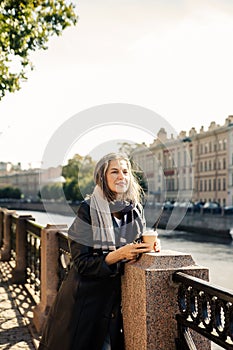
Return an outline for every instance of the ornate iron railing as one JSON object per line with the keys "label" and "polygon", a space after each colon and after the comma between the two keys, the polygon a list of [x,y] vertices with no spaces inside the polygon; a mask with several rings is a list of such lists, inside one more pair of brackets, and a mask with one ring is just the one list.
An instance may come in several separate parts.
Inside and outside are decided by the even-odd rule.
{"label": "ornate iron railing", "polygon": [[11,255],[11,260],[15,260],[16,258],[16,233],[17,221],[17,217],[15,215],[11,215],[10,218],[10,237]]}
{"label": "ornate iron railing", "polygon": [[4,215],[1,209],[0,211],[0,247],[2,247],[3,241],[4,223],[3,225]]}
{"label": "ornate iron railing", "polygon": [[34,295],[40,297],[40,286],[41,264],[41,260],[40,256],[41,248],[41,231],[42,227],[39,225],[29,220],[26,220],[26,237],[27,241],[26,243],[27,247],[26,262],[26,282],[30,287],[31,291],[33,291]]}
{"label": "ornate iron railing", "polygon": [[233,349],[233,292],[224,288],[220,288],[200,279],[186,274],[182,272],[177,272],[173,274],[173,281],[181,284],[180,285],[178,291],[178,302],[180,313],[176,317],[178,325],[178,338],[176,341],[177,350],[188,350],[190,349],[195,350],[196,348],[189,330],[191,329],[209,339],[220,346],[225,349]]}

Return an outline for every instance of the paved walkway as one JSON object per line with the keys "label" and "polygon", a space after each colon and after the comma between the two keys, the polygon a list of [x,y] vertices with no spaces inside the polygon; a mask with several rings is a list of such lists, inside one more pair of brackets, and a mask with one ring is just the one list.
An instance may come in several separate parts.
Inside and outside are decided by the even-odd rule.
{"label": "paved walkway", "polygon": [[25,287],[20,285],[13,285],[8,282],[11,276],[11,266],[6,262],[0,262],[0,349],[9,350],[7,349],[16,350],[20,350],[24,349],[29,350],[35,350],[38,344],[38,340],[31,326],[32,310],[34,303]]}
{"label": "paved walkway", "polygon": [[[34,301],[30,297],[29,293],[25,287],[21,285],[12,285],[9,280],[11,277],[11,267],[9,263],[0,261],[0,349],[5,350],[20,350],[24,349],[29,350],[33,350],[37,349],[39,343],[38,336],[32,326],[32,316],[33,318],[32,310],[35,305]],[[215,344],[212,344],[212,350],[219,350],[223,349]]]}

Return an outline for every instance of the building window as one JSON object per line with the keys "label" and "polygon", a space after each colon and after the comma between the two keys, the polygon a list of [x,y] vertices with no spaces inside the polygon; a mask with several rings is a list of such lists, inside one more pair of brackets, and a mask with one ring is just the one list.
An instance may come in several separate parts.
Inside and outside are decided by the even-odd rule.
{"label": "building window", "polygon": [[209,171],[213,170],[212,169],[212,163],[210,159],[209,164]]}
{"label": "building window", "polygon": [[166,182],[167,184],[167,190],[170,191],[174,191],[174,185],[175,187],[174,179],[172,178],[167,178]]}
{"label": "building window", "polygon": [[228,140],[224,139],[223,144],[223,149],[226,150],[227,141]]}
{"label": "building window", "polygon": [[203,189],[203,182],[204,181],[200,180],[200,190],[202,193]]}
{"label": "building window", "polygon": [[187,162],[186,153],[186,149],[184,152],[184,165],[185,167]]}
{"label": "building window", "polygon": [[204,180],[204,191],[207,191],[207,180]]}
{"label": "building window", "polygon": [[226,160],[227,159],[223,158],[223,169],[226,169]]}
{"label": "building window", "polygon": [[213,179],[213,190],[216,191],[216,179]]}
{"label": "building window", "polygon": [[194,150],[190,149],[190,157],[191,163],[193,160],[193,151]]}
{"label": "building window", "polygon": [[180,152],[179,150],[177,155],[178,161],[178,167],[182,166],[181,165],[181,161]]}
{"label": "building window", "polygon": [[214,161],[213,164],[213,170],[216,170],[216,161]]}
{"label": "building window", "polygon": [[221,188],[221,179],[218,179],[218,189],[220,192]]}
{"label": "building window", "polygon": [[212,152],[212,144],[213,143],[209,142],[209,152]]}
{"label": "building window", "polygon": [[227,179],[223,178],[223,189],[225,192],[226,188],[226,180]]}
{"label": "building window", "polygon": [[205,168],[205,171],[209,170],[208,169],[207,165],[207,161],[206,160],[204,164]]}
{"label": "building window", "polygon": [[193,178],[191,176],[189,181],[190,183],[190,189],[194,188],[193,187]]}
{"label": "building window", "polygon": [[219,140],[218,148],[219,152],[222,148],[222,140]]}
{"label": "building window", "polygon": [[211,185],[211,179],[209,179],[209,191],[211,191],[212,190]]}

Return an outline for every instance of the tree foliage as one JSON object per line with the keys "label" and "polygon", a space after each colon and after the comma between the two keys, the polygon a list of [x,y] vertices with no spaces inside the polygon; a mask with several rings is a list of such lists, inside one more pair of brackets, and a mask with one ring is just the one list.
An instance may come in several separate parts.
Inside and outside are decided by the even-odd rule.
{"label": "tree foliage", "polygon": [[50,199],[58,200],[62,197],[63,193],[61,184],[59,183],[54,183],[52,184],[48,184],[44,186],[43,187],[39,193],[38,196],[39,198],[43,197],[43,199],[45,199],[52,200]]}
{"label": "tree foliage", "polygon": [[8,198],[9,199],[20,199],[21,197],[21,193],[20,189],[14,187],[6,186],[8,187],[1,188],[0,191],[0,198],[4,199]]}
{"label": "tree foliage", "polygon": [[73,3],[68,4],[66,0],[0,0],[0,68],[1,72],[0,79],[0,100],[5,96],[6,92],[13,92],[20,89],[21,82],[27,79],[27,68],[34,68],[30,59],[30,53],[38,49],[47,49],[46,45],[50,37],[54,35],[60,35],[65,28],[77,23],[77,16],[75,12],[75,7]]}
{"label": "tree foliage", "polygon": [[73,158],[69,160],[67,165],[63,167],[62,175],[66,178],[66,182],[64,185],[64,192],[67,200],[73,200],[71,201],[81,200],[88,194],[92,193],[94,186],[93,175],[95,163],[90,156],[85,157],[79,156],[81,155],[76,154]]}

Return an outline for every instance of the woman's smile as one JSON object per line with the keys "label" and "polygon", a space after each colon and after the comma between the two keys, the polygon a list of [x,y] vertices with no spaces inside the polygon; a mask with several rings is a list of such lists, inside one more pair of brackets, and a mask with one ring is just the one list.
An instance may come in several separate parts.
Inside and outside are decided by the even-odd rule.
{"label": "woman's smile", "polygon": [[124,186],[128,183],[124,182],[117,182],[116,185],[123,186]]}

